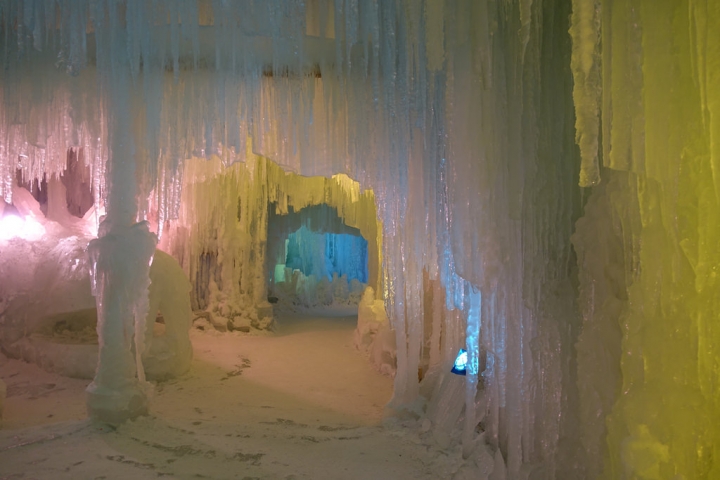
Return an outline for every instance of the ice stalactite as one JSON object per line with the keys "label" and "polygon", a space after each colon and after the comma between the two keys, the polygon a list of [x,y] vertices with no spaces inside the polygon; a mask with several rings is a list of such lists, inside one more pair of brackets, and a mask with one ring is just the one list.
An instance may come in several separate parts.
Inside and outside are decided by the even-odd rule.
{"label": "ice stalactite", "polygon": [[573,0],[572,24],[570,32],[573,38],[573,51],[572,60],[574,83],[573,97],[576,108],[576,137],[581,150],[582,164],[580,179],[580,187],[590,187],[600,182],[598,149],[600,134],[601,58],[599,53],[601,36],[600,28],[601,4],[600,0]]}
{"label": "ice stalactite", "polygon": [[[452,53],[447,85],[446,165],[439,165],[447,186],[438,202],[440,215],[438,239],[442,280],[450,307],[470,318],[471,289],[478,289],[482,299],[479,342],[483,363],[482,380],[483,394],[478,406],[486,414],[483,420],[485,441],[496,446],[510,477],[519,476],[525,465],[542,460],[535,474],[551,478],[576,477],[582,465],[576,447],[560,440],[572,437],[576,402],[572,355],[578,322],[573,300],[570,235],[574,219],[579,215],[579,190],[571,185],[568,175],[576,173],[569,72],[570,39],[562,35],[569,8],[562,2],[532,2],[530,19],[543,19],[531,22],[526,45],[516,34],[523,24],[522,18],[503,14],[503,8],[490,2],[477,3],[477,17],[465,18],[448,9],[455,30],[445,48]],[[463,32],[472,31],[472,25],[486,25],[475,33],[478,44],[492,46],[484,50],[469,47]],[[501,19],[485,24],[480,17]],[[464,418],[472,424],[472,414]]]}
{"label": "ice stalactite", "polygon": [[463,427],[462,448],[464,458],[468,458],[475,448],[475,429],[478,422],[476,415],[476,399],[478,391],[479,361],[480,354],[479,347],[479,336],[481,327],[482,293],[473,288],[469,293],[469,302],[466,332],[467,364],[466,368],[465,403],[465,410],[466,420]]}

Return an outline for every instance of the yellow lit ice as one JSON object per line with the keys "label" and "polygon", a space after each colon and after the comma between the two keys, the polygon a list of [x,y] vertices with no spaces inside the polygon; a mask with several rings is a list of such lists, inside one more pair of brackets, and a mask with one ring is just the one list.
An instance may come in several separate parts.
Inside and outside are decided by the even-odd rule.
{"label": "yellow lit ice", "polygon": [[[611,479],[693,479],[720,478],[720,391],[717,378],[720,370],[720,286],[717,275],[720,268],[720,123],[720,36],[720,3],[690,0],[605,0],[601,2],[603,50],[602,76],[603,166],[630,173],[607,171],[609,179],[620,187],[607,195],[624,242],[626,298],[620,317],[622,383],[607,423],[607,448],[604,477]],[[574,50],[587,56],[594,44],[590,35],[577,35],[587,27],[587,19],[580,17],[594,2],[575,0]],[[576,96],[578,139],[592,136],[593,123],[583,124],[589,104]],[[576,79],[586,73],[585,62],[574,63]],[[594,176],[583,149],[585,177]]]}

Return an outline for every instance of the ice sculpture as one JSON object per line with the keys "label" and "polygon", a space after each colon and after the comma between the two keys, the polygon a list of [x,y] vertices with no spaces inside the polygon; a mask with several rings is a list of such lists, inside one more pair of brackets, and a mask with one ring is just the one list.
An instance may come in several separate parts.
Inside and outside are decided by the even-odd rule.
{"label": "ice sculpture", "polygon": [[[49,198],[46,205],[47,217],[42,214],[40,205],[26,189],[15,189],[15,211],[19,215],[34,219],[45,234],[40,238],[0,238],[0,273],[14,281],[0,283],[0,348],[6,355],[36,364],[48,371],[76,378],[94,378],[98,355],[96,303],[91,293],[86,247],[91,238],[89,231],[94,224],[94,218],[66,217],[57,213],[52,216],[62,217],[63,224],[49,219],[56,206],[65,206],[65,198]],[[143,362],[148,378],[155,379],[179,375],[187,370],[191,356],[188,333],[191,313],[189,302],[190,285],[175,259],[156,250],[150,270],[149,308]],[[162,315],[161,332],[153,332],[158,312]]]}

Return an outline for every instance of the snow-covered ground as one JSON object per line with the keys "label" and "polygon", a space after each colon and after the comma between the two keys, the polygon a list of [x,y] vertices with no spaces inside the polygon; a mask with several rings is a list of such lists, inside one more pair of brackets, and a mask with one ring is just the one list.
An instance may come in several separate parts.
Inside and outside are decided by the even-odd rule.
{"label": "snow-covered ground", "polygon": [[0,376],[8,386],[0,435],[0,479],[143,479],[147,478],[278,479],[447,479],[459,465],[459,452],[443,452],[434,448],[410,419],[408,424],[385,415],[385,406],[392,393],[392,380],[377,373],[365,357],[353,348],[353,334],[357,316],[329,317],[318,314],[280,318],[276,334],[253,336],[243,334],[191,331],[195,357],[190,372],[181,378],[156,385],[150,415],[127,423],[116,429],[88,422],[85,412],[85,380],[74,380],[45,372],[33,365],[14,360],[0,360]]}

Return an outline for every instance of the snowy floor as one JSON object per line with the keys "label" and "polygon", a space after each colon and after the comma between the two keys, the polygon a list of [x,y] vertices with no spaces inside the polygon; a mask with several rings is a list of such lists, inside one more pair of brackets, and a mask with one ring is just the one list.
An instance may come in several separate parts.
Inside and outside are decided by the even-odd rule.
{"label": "snowy floor", "polygon": [[261,336],[192,332],[195,357],[191,372],[185,377],[157,385],[149,415],[115,429],[90,423],[85,417],[84,390],[87,382],[52,375],[26,363],[10,360],[0,364],[0,376],[8,385],[3,428],[0,432],[0,479],[143,479],[147,478],[280,479],[449,479],[454,457],[424,444],[414,429],[404,428],[394,420],[383,420],[384,406],[392,394],[392,380],[377,373],[351,345],[356,316],[333,318],[319,315],[281,319],[275,335]]}

